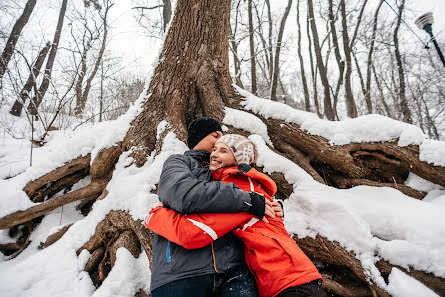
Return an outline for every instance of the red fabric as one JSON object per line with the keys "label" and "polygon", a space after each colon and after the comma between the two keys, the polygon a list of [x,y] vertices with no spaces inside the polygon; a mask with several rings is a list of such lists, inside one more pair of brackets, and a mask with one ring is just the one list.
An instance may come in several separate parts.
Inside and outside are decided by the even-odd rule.
{"label": "red fabric", "polygon": [[[321,276],[314,265],[287,233],[281,218],[268,218],[269,225],[247,213],[214,213],[182,215],[170,209],[158,207],[151,210],[145,220],[145,225],[154,232],[188,249],[204,247],[215,239],[233,230],[234,234],[243,240],[245,247],[245,255],[246,263],[256,279],[260,296],[275,296],[285,289],[294,286],[301,285],[316,279],[321,279]],[[272,196],[276,193],[276,185],[268,176],[253,169],[245,173],[241,171],[236,167],[227,167],[212,172],[213,178],[226,183],[234,182],[241,190],[251,191],[251,184],[254,188],[254,191],[264,195],[266,199],[272,200]]]}

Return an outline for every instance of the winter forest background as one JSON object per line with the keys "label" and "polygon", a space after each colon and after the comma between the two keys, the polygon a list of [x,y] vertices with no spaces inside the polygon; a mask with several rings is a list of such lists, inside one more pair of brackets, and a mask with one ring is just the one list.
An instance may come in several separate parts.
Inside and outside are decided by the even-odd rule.
{"label": "winter forest background", "polygon": [[[224,104],[213,109],[213,100],[203,112],[185,111],[176,103],[166,104],[165,114],[158,113],[162,108],[148,100],[157,89],[154,83],[171,80],[180,85],[189,83],[160,75],[168,72],[166,57],[172,57],[166,37],[178,1],[135,0],[127,1],[99,0],[0,0],[0,185],[0,279],[2,296],[59,296],[63,292],[70,296],[145,296],[149,291],[149,237],[134,223],[141,220],[156,200],[155,191],[163,161],[171,154],[184,152],[184,127],[193,115],[210,115],[220,119],[228,131],[251,134],[260,151],[259,167],[273,176],[285,201],[286,227],[306,252],[321,255],[315,258],[326,280],[326,290],[330,296],[433,296],[445,295],[445,226],[442,219],[445,203],[445,70],[428,35],[413,24],[416,18],[430,9],[437,20],[432,29],[440,46],[445,50],[445,4],[438,0],[423,3],[401,0],[306,0],[231,0],[227,47],[232,88],[244,99],[238,104],[224,102],[226,87],[220,86]],[[130,138],[139,139],[133,120],[144,113],[153,119],[151,140],[143,144],[142,162],[136,145],[127,145]],[[106,245],[92,243],[97,233],[96,227],[118,235]],[[201,29],[187,30],[187,19],[171,30],[192,38]],[[353,156],[357,167],[342,168],[342,146]],[[208,89],[198,86],[196,96],[214,95]],[[170,96],[159,96],[159,100],[169,102]],[[95,172],[94,160],[103,162]],[[335,151],[324,159],[323,151]],[[126,211],[130,217],[114,211]],[[361,149],[352,147],[363,142]]]}

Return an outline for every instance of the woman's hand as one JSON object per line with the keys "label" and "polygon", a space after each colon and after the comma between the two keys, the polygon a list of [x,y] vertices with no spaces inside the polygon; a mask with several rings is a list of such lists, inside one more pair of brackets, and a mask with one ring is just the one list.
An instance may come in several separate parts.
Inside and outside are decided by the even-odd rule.
{"label": "woman's hand", "polygon": [[284,218],[284,212],[282,206],[282,204],[276,200],[273,200],[272,205],[273,206],[271,206],[275,213],[278,217]]}
{"label": "woman's hand", "polygon": [[263,218],[262,219],[265,223],[269,223],[269,222],[266,217],[267,216],[274,218],[275,216],[275,212],[273,206],[274,206],[274,202],[267,199],[265,199],[265,213]]}

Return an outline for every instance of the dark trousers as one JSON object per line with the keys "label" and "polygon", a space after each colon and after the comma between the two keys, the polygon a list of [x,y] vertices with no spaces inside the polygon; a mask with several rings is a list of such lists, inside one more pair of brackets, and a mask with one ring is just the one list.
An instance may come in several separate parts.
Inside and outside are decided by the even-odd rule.
{"label": "dark trousers", "polygon": [[323,297],[324,295],[321,287],[322,283],[323,282],[319,279],[320,280],[315,280],[305,284],[288,288],[283,291],[279,294],[278,293],[277,297]]}
{"label": "dark trousers", "polygon": [[218,273],[194,277],[184,279],[171,282],[156,289],[151,292],[152,297],[190,297],[188,296],[199,297],[258,297],[257,287],[255,281],[247,268],[242,266],[234,268],[224,273]]}

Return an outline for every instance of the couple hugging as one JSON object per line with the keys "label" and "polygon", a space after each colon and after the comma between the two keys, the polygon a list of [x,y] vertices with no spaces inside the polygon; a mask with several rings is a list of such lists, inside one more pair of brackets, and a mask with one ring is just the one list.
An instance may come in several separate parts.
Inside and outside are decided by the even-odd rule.
{"label": "couple hugging", "polygon": [[281,297],[300,296],[323,296],[321,288],[321,276],[313,264],[286,231],[281,217],[283,214],[280,205],[272,199],[277,190],[276,185],[268,176],[250,167],[256,160],[256,150],[254,144],[244,136],[233,134],[223,135],[220,124],[212,118],[199,118],[191,123],[188,129],[187,143],[190,150],[181,155],[172,155],[165,162],[160,179],[158,193],[161,205],[151,210],[145,220],[145,226],[154,232],[151,290],[152,297],[165,296],[173,297],[184,296],[198,297],[277,296]]}

